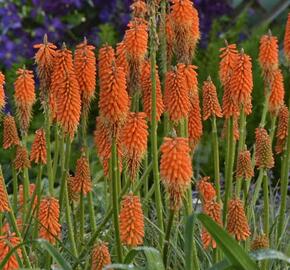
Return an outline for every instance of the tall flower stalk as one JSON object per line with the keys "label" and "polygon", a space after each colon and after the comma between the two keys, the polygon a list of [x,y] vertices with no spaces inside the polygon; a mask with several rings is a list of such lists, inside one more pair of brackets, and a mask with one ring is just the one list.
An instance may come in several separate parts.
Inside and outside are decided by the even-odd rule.
{"label": "tall flower stalk", "polygon": [[[155,1],[151,0],[149,5],[149,9],[150,19],[149,23],[150,49],[150,59],[151,69],[152,91],[152,95],[151,118],[151,146],[152,150],[153,172],[154,184],[155,194],[156,210],[157,212],[158,226],[161,232],[165,231],[164,230],[163,219],[163,209],[161,197],[160,186],[160,182],[158,164],[158,156],[157,133],[156,107],[156,68],[155,70],[156,62],[157,41],[156,39],[157,35],[156,34],[156,10]],[[159,246],[162,247],[163,245],[164,237],[162,233],[160,233],[159,238]]]}

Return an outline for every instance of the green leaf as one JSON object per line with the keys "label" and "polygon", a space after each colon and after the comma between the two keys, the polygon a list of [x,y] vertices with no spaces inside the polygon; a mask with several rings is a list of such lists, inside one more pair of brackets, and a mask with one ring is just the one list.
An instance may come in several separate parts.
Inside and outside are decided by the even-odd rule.
{"label": "green leaf", "polygon": [[127,264],[132,263],[137,254],[141,251],[143,252],[146,258],[147,264],[147,265],[146,269],[151,270],[165,270],[164,266],[160,252],[156,249],[151,247],[147,247],[143,246],[144,247],[138,247],[131,250],[127,255],[124,261]]}
{"label": "green leaf", "polygon": [[185,248],[184,246],[185,252],[185,269],[188,270],[193,270],[193,252],[192,248],[193,246],[192,244],[194,240],[194,231],[195,215],[191,215],[187,220],[186,222],[185,231]]}
{"label": "green leaf", "polygon": [[71,270],[72,268],[70,264],[64,259],[57,249],[52,246],[48,241],[41,239],[37,239],[36,242],[44,249],[50,254],[63,270]]}
{"label": "green leaf", "polygon": [[280,1],[281,0],[260,0],[258,1],[263,8],[268,11],[269,11],[277,5]]}
{"label": "green leaf", "polygon": [[116,32],[114,28],[111,24],[107,23],[105,24],[101,24],[99,27],[100,32],[99,33],[100,44],[104,44],[113,45],[115,44],[117,39],[116,36]]}
{"label": "green leaf", "polygon": [[[253,259],[257,261],[268,260],[279,260],[287,262],[289,265],[290,263],[290,257],[287,256],[281,252],[275,250],[269,249],[266,249],[262,250],[258,250],[250,253],[250,255]],[[207,270],[224,270],[235,269],[235,267],[227,260],[225,259],[220,262],[214,265],[210,268]]]}
{"label": "green leaf", "polygon": [[204,226],[214,239],[219,247],[221,248],[227,258],[236,269],[251,270],[260,270],[256,264],[250,257],[234,239],[222,228],[214,222],[211,218],[206,215],[201,213],[197,215],[198,219],[201,221]]}
{"label": "green leaf", "polygon": [[263,250],[258,250],[250,253],[250,256],[254,259],[258,261],[265,260],[279,260],[287,262],[289,265],[290,263],[290,257],[289,257],[283,253],[279,251],[271,249],[261,249]]}
{"label": "green leaf", "polygon": [[243,1],[244,0],[229,0],[229,4],[233,7],[231,8],[235,8],[240,5]]}

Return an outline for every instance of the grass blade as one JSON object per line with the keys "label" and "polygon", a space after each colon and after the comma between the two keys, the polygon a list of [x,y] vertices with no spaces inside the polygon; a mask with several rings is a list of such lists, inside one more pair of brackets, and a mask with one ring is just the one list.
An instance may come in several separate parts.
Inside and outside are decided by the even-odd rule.
{"label": "grass blade", "polygon": [[188,270],[193,270],[193,252],[192,248],[193,246],[192,244],[194,240],[194,231],[195,215],[190,215],[186,222],[185,233],[185,241],[184,245],[185,253],[185,269]]}
{"label": "grass blade", "polygon": [[71,270],[72,268],[70,264],[65,260],[56,248],[51,245],[48,241],[41,239],[37,239],[36,242],[44,249],[50,254],[63,270]]}
{"label": "grass blade", "polygon": [[236,269],[251,270],[260,270],[256,264],[246,252],[242,248],[227,232],[214,222],[211,218],[206,215],[201,213],[197,215],[198,219],[201,221],[204,226],[214,239],[219,247],[221,248],[227,258]]}
{"label": "grass blade", "polygon": [[266,249],[262,250],[258,250],[250,253],[250,256],[254,259],[258,261],[266,260],[270,259],[271,260],[279,260],[287,262],[289,265],[290,263],[290,257],[289,257],[283,253],[279,251],[271,249]]}
{"label": "grass blade", "polygon": [[[138,247],[131,250],[127,255],[124,261],[127,264],[132,263],[137,254],[141,251],[143,252],[146,258],[147,264],[147,268],[145,269],[156,270],[165,270],[165,269],[162,258],[160,253],[157,249],[150,247],[142,246],[144,247]],[[132,269],[134,268],[130,268],[128,269]]]}

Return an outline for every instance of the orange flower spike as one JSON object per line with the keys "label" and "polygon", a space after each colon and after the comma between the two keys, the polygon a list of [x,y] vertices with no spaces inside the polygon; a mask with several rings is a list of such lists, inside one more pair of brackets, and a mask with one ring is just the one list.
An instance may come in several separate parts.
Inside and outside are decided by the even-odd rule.
{"label": "orange flower spike", "polygon": [[[19,237],[17,237],[15,233],[9,233],[8,231],[8,234],[2,235],[0,237],[0,251],[1,249],[0,257],[0,261],[2,262],[7,255],[12,249],[13,248],[17,246],[21,243],[21,241]],[[16,250],[9,258],[2,269],[3,270],[10,270],[19,269],[18,258],[17,260],[18,256],[21,260],[22,256],[21,248],[17,248]]]}
{"label": "orange flower spike", "polygon": [[143,244],[144,234],[144,217],[140,200],[138,196],[134,196],[132,192],[130,194],[124,197],[121,204],[121,208],[119,217],[120,225],[120,234],[121,242],[125,245],[132,247],[138,246]]}
{"label": "orange flower spike", "polygon": [[48,90],[49,92],[51,81],[51,77],[54,66],[54,61],[56,53],[56,51],[55,51],[57,47],[52,43],[48,42],[46,33],[43,39],[43,43],[41,44],[37,44],[33,46],[37,51],[34,58],[37,65],[37,72],[40,82],[40,88],[45,94]]}
{"label": "orange flower spike", "polygon": [[99,109],[101,117],[112,126],[114,126],[124,122],[129,110],[129,98],[128,94],[126,90],[126,76],[123,70],[123,68],[112,65],[107,71],[107,72],[104,76],[103,88],[100,92],[99,101]]}
{"label": "orange flower spike", "polygon": [[278,42],[277,37],[273,36],[272,35],[270,31],[268,35],[263,35],[260,40],[259,55],[259,62],[264,74],[264,76],[267,76],[269,72],[273,72],[272,71],[277,69],[279,64],[279,59]]}
{"label": "orange flower spike", "polygon": [[65,133],[70,135],[71,139],[73,137],[79,123],[81,108],[80,90],[73,64],[71,51],[66,48],[65,44],[63,44],[62,49],[57,52],[56,58],[55,65],[52,77],[52,91],[54,96],[56,108],[56,117],[57,121],[61,126]]}
{"label": "orange flower spike", "polygon": [[190,108],[188,120],[188,129],[190,146],[193,150],[194,149],[201,137],[203,132],[202,130],[203,128],[202,123],[201,112],[199,103],[199,99],[198,92],[195,92],[190,98]]}
{"label": "orange flower spike", "polygon": [[238,241],[242,240],[246,240],[251,234],[246,215],[245,214],[243,203],[241,200],[237,199],[231,199],[229,202],[229,206],[227,216],[228,214],[227,231],[231,234],[233,234]]}
{"label": "orange flower spike", "polygon": [[188,91],[189,95],[193,95],[194,93],[198,91],[198,87],[197,72],[196,73],[197,66],[191,65],[178,64],[177,67],[183,74],[185,78],[187,91]]}
{"label": "orange flower spike", "polygon": [[0,71],[0,112],[2,112],[4,108],[6,103],[5,98],[4,86],[5,82],[5,78],[4,74]]}
{"label": "orange flower spike", "polygon": [[20,124],[21,130],[25,133],[27,132],[31,118],[32,114],[32,107],[35,101],[35,86],[33,72],[24,68],[25,69],[18,69],[17,72],[18,77],[17,78],[14,84],[15,93],[14,96],[15,101],[17,110],[17,117]]}
{"label": "orange flower spike", "polygon": [[1,173],[0,176],[0,208],[0,213],[12,211],[11,210],[9,206],[9,199],[6,190],[5,185],[5,181]]}
{"label": "orange flower spike", "polygon": [[227,41],[225,41],[226,45],[226,47],[220,49],[221,54],[220,55],[221,60],[219,66],[219,74],[220,80],[223,86],[226,87],[224,86],[228,83],[231,76],[238,57],[238,52],[236,46],[236,44],[228,44]]}
{"label": "orange flower spike", "polygon": [[101,117],[97,117],[96,122],[96,129],[94,132],[94,140],[97,152],[97,154],[103,166],[104,172],[104,173],[107,177],[109,174],[109,162],[111,155],[111,142],[112,144],[111,137],[111,133],[110,131],[103,121]]}
{"label": "orange flower spike", "polygon": [[111,144],[111,136],[109,128],[106,126],[102,118],[101,117],[97,117],[96,120],[96,129],[94,132],[94,140],[97,151],[98,157],[101,159],[107,156],[107,152],[110,152]]}
{"label": "orange flower spike", "polygon": [[135,17],[144,18],[146,15],[148,11],[147,4],[146,5],[145,1],[141,0],[135,0],[130,6],[131,11],[132,9],[133,17]]}
{"label": "orange flower spike", "polygon": [[178,69],[176,69],[166,73],[165,85],[164,102],[166,110],[169,114],[170,119],[177,122],[183,118],[188,116],[190,105],[188,93],[186,86],[186,83],[184,75],[182,71]]}
{"label": "orange flower spike", "polygon": [[252,165],[250,152],[247,150],[243,150],[245,151],[241,151],[238,156],[237,165],[236,176],[240,178],[245,178],[243,179],[247,180],[251,179],[254,175],[254,171]]}
{"label": "orange flower spike", "polygon": [[[224,92],[222,100],[222,112],[226,119],[232,116],[237,117],[239,114],[239,108],[235,102],[234,101],[232,95],[232,90],[229,85],[229,83],[227,83],[224,87]],[[250,113],[249,110],[247,115]]]}
{"label": "orange flower spike", "polygon": [[240,54],[239,54],[230,79],[229,85],[231,88],[231,95],[234,102],[239,106],[246,103],[250,96],[253,88],[252,68],[251,57],[244,53],[243,49],[242,49]]}
{"label": "orange flower spike", "polygon": [[19,139],[15,121],[13,116],[12,116],[8,114],[4,117],[3,126],[3,148],[6,149],[7,149],[13,146],[19,145],[20,141]]}
{"label": "orange flower spike", "polygon": [[118,67],[122,67],[124,70],[125,74],[127,74],[129,69],[128,64],[128,62],[126,56],[126,48],[124,42],[122,41],[116,45],[116,64]]}
{"label": "orange flower spike", "polygon": [[142,66],[147,50],[148,37],[147,28],[147,22],[144,20],[139,18],[135,18],[128,24],[129,28],[125,33],[124,39],[124,43],[126,51],[126,57],[128,61],[129,70],[128,83],[128,91],[132,97],[135,92],[140,90]]}
{"label": "orange flower spike", "polygon": [[72,185],[72,189],[74,193],[82,193],[85,195],[92,190],[92,182],[90,172],[89,162],[87,158],[85,156],[81,156],[77,161],[75,177],[73,179]]}
{"label": "orange flower spike", "polygon": [[[104,173],[107,177],[109,173],[109,162],[111,155],[112,133],[112,132],[108,125],[106,125],[101,117],[97,117],[96,120],[96,129],[94,132],[94,140],[97,151],[98,156],[103,165]],[[119,140],[120,142],[118,131],[117,136],[117,146],[119,165],[119,170],[122,171],[122,153]]]}
{"label": "orange flower spike", "polygon": [[210,76],[207,81],[204,82],[202,90],[203,96],[203,119],[206,120],[210,117],[213,116],[218,117],[222,117],[221,107],[220,106],[217,96],[216,88],[212,81],[211,80]]}
{"label": "orange flower spike", "polygon": [[275,152],[278,154],[282,153],[284,149],[287,136],[288,136],[288,126],[289,112],[287,106],[283,105],[280,109],[279,111],[278,118],[278,124],[276,136],[277,139],[275,148]]}
{"label": "orange flower spike", "polygon": [[231,116],[237,116],[239,113],[239,109],[237,105],[234,101],[232,95],[232,90],[229,84],[233,71],[235,65],[238,57],[238,52],[236,48],[236,44],[229,44],[225,40],[226,47],[220,49],[221,55],[220,53],[221,62],[220,60],[219,70],[219,74],[220,80],[224,88],[224,93],[222,101],[222,107],[223,115],[227,118]]}
{"label": "orange flower spike", "polygon": [[129,29],[126,30],[124,38],[124,43],[126,50],[127,53],[127,57],[129,61],[133,60],[137,60],[144,59],[145,55],[147,51],[148,36],[147,29],[147,25],[146,21],[141,19],[136,18],[131,21],[130,21],[128,25]]}
{"label": "orange flower spike", "polygon": [[59,223],[59,204],[58,200],[52,197],[47,197],[43,199],[42,199],[40,203],[38,216],[38,220],[40,224],[39,233],[39,237],[45,239],[51,243],[52,244],[54,244],[59,236],[61,231],[61,226]]}
{"label": "orange flower spike", "polygon": [[67,177],[68,193],[69,200],[70,202],[75,201],[79,201],[80,195],[81,194],[77,193],[74,191],[74,187],[75,183],[74,176],[68,175]]}
{"label": "orange flower spike", "polygon": [[111,259],[108,247],[106,243],[102,242],[101,242],[97,244],[93,248],[91,257],[92,259],[92,266],[91,270],[100,270],[104,269],[104,267],[111,264]]}
{"label": "orange flower spike", "polygon": [[146,121],[146,114],[143,112],[135,113],[131,112],[128,116],[126,121],[121,131],[120,139],[123,149],[123,153],[128,166],[128,170],[131,180],[135,180],[136,175],[138,174],[140,163],[146,152],[147,148],[148,127]]}
{"label": "orange flower spike", "polygon": [[210,177],[204,177],[200,179],[197,184],[197,188],[204,202],[208,202],[213,200],[216,196],[216,191],[212,184],[209,181]]}
{"label": "orange flower spike", "polygon": [[46,142],[45,131],[42,129],[38,129],[35,133],[35,137],[32,145],[31,148],[30,160],[35,162],[36,164],[40,163],[42,164],[46,164],[47,159]]}
{"label": "orange flower spike", "polygon": [[100,81],[100,90],[102,90],[103,81],[105,80],[106,75],[107,71],[111,68],[112,64],[115,60],[115,53],[114,49],[110,46],[108,45],[104,45],[103,47],[99,49],[98,56],[98,73]]}
{"label": "orange flower spike", "polygon": [[251,250],[254,251],[262,249],[268,249],[270,246],[269,242],[269,238],[264,234],[260,234],[262,235],[257,235],[254,239],[251,244]]}
{"label": "orange flower spike", "polygon": [[273,113],[274,113],[278,112],[280,108],[284,103],[284,98],[285,92],[284,88],[283,77],[282,73],[280,69],[276,69],[272,74],[273,74],[273,77],[270,84],[270,88],[269,105],[269,111]]}
{"label": "orange flower spike", "polygon": [[94,51],[95,47],[88,44],[86,38],[85,38],[83,42],[76,47],[74,58],[74,63],[75,71],[80,88],[82,100],[85,108],[88,109],[90,101],[93,97],[96,86],[96,59]]}
{"label": "orange flower spike", "polygon": [[287,20],[285,33],[284,40],[284,54],[288,62],[290,59],[290,13],[288,13],[288,18]]}
{"label": "orange flower spike", "polygon": [[16,170],[23,170],[25,168],[30,168],[31,165],[30,162],[28,155],[27,149],[24,146],[18,145],[16,149],[16,155],[14,161],[13,159],[13,164]]}
{"label": "orange flower spike", "polygon": [[172,4],[171,9],[170,16],[172,23],[175,38],[174,47],[175,52],[177,56],[178,62],[190,63],[197,43],[200,38],[199,25],[199,19],[197,10],[194,7],[192,1],[188,0],[172,0]]}
{"label": "orange flower spike", "polygon": [[[151,121],[151,108],[152,100],[151,96],[152,92],[151,71],[151,69],[149,61],[145,61],[143,65],[141,81],[142,98],[143,108],[147,116],[149,121]],[[164,109],[164,106],[162,98],[160,79],[159,79],[157,67],[156,68],[156,99],[156,118],[159,122],[162,113],[163,113]]]}
{"label": "orange flower spike", "polygon": [[[19,185],[19,192],[18,190],[19,197],[18,199],[19,207],[22,208],[24,200],[24,194],[23,185],[21,185],[23,184]],[[36,188],[35,184],[31,183],[29,185],[29,195],[31,199],[33,194],[35,192],[35,188]],[[33,208],[35,208],[37,204],[38,199],[37,196],[35,196],[33,204]]]}
{"label": "orange flower spike", "polygon": [[267,132],[264,128],[256,128],[255,135],[256,133],[256,147],[255,158],[256,166],[259,168],[266,168],[271,169],[274,165],[274,161],[271,144],[271,140],[270,137]]}
{"label": "orange flower spike", "polygon": [[[205,203],[203,208],[203,212],[210,217],[214,221],[219,225],[222,226],[221,211],[221,205],[213,200]],[[216,244],[216,243],[206,229],[203,226],[202,230],[202,234],[201,238],[205,249],[209,248],[210,246],[215,249],[217,245]]]}
{"label": "orange flower spike", "polygon": [[170,201],[170,208],[174,210],[178,210],[180,208],[183,194],[186,189],[190,184],[193,173],[190,155],[190,150],[187,138],[176,137],[178,138],[165,138],[161,148],[160,173],[161,179],[169,195]]}

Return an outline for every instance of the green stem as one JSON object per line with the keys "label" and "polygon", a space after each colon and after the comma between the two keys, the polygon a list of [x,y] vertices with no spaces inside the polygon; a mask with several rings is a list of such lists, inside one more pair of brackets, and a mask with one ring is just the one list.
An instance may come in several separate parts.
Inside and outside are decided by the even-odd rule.
{"label": "green stem", "polygon": [[52,197],[54,193],[54,181],[52,168],[51,153],[50,134],[50,125],[51,127],[50,118],[50,114],[48,106],[46,106],[45,115],[45,129],[46,137],[47,155],[47,168],[49,187],[49,193]]}
{"label": "green stem", "polygon": [[[41,186],[42,168],[43,168],[42,165],[39,165],[38,168],[38,172],[36,182],[36,187],[31,197],[30,202],[28,209],[27,214],[25,217],[24,224],[29,224],[29,221],[35,213],[36,218],[37,217],[38,211],[37,206],[35,210],[33,206],[34,206],[35,199],[37,196],[37,201],[40,202],[41,198]],[[24,225],[24,230],[28,231],[29,228],[25,226]]]}
{"label": "green stem", "polygon": [[71,208],[70,206],[68,193],[67,184],[67,177],[65,177],[63,181],[64,181],[64,192],[65,210],[65,215],[68,228],[68,234],[72,250],[73,255],[76,257],[78,257],[78,253],[74,235],[74,230],[72,222]]}
{"label": "green stem", "polygon": [[212,124],[212,139],[213,151],[214,157],[213,155],[214,161],[214,167],[215,183],[217,194],[217,201],[219,202],[221,201],[220,192],[220,175],[219,166],[220,168],[219,161],[219,149],[218,138],[216,121],[216,117],[214,115],[211,122]]}
{"label": "green stem", "polygon": [[[277,236],[277,240],[279,241],[282,235],[283,229],[285,225],[285,219],[287,200],[287,195],[288,185],[289,173],[290,153],[290,118],[289,116],[288,123],[288,136],[286,142],[286,147],[283,153],[282,159],[281,172],[281,187],[280,185],[281,199],[280,208],[278,220]],[[289,100],[289,104],[288,111],[290,107],[290,98]]]}
{"label": "green stem", "polygon": [[[166,26],[166,5],[167,1],[166,0],[162,0],[160,4],[161,11],[160,20],[160,26],[159,30],[160,36],[160,67],[161,83],[162,93],[164,93],[165,89],[165,79],[167,71],[167,47]],[[164,113],[164,135],[165,137],[169,133],[170,125],[169,117],[168,113]]]}
{"label": "green stem", "polygon": [[276,128],[276,124],[277,116],[275,115],[271,117],[271,121],[270,136],[271,144],[272,144],[274,137]]}
{"label": "green stem", "polygon": [[13,192],[13,210],[16,215],[17,213],[18,196],[18,186],[17,173],[14,167],[15,166],[12,166],[12,170]]}
{"label": "green stem", "polygon": [[29,177],[28,168],[24,168],[23,173],[23,207],[22,205],[23,220],[25,220],[25,217],[28,210],[28,205],[29,197],[29,188],[30,184]]}
{"label": "green stem", "polygon": [[167,225],[168,223],[165,236],[165,240],[163,250],[163,261],[166,269],[167,266],[168,256],[169,243],[171,231],[173,223],[175,211],[171,209],[169,213],[169,215]]}
{"label": "green stem", "polygon": [[112,174],[112,180],[111,178],[112,186],[112,196],[113,216],[114,226],[115,230],[116,242],[116,248],[118,260],[119,263],[122,263],[122,247],[120,238],[119,217],[119,206],[117,189],[118,181],[118,168],[117,153],[116,138],[113,138],[112,147],[112,168],[111,166]]}
{"label": "green stem", "polygon": [[[240,114],[239,132],[239,138],[238,151],[238,155],[241,151],[245,150],[246,132],[246,116],[244,110],[244,108],[242,108]],[[241,189],[242,183],[242,178],[237,177],[236,180],[236,195],[238,199],[240,196]]]}
{"label": "green stem", "polygon": [[[148,183],[149,178],[148,175],[145,179],[143,190],[144,192],[143,197],[145,198],[147,196],[149,189],[149,181]],[[148,156],[146,153],[144,160],[144,169],[146,170],[148,166]],[[147,216],[148,216],[148,206],[146,205],[144,205],[144,215]]]}
{"label": "green stem", "polygon": [[266,171],[265,170],[263,177],[263,190],[264,208],[264,233],[265,233],[268,238],[269,236],[270,229],[269,214],[269,192],[268,183],[268,179]]}
{"label": "green stem", "polygon": [[52,173],[54,180],[56,177],[57,169],[58,165],[60,150],[63,146],[63,140],[61,144],[61,142],[59,138],[59,129],[57,125],[55,125],[55,134],[54,138],[55,142],[54,156],[53,165],[53,173]]}
{"label": "green stem", "polygon": [[85,223],[84,216],[84,211],[85,213],[84,204],[84,196],[82,191],[81,190],[80,198],[80,202],[79,206],[80,212],[80,216],[79,218],[80,222],[79,226],[80,226],[79,230],[79,234],[80,244],[82,244],[84,239],[84,221]]}
{"label": "green stem", "polygon": [[[270,219],[269,206],[269,194],[268,183],[268,179],[266,171],[265,170],[263,177],[263,199],[264,203],[263,207],[264,214],[263,218],[263,222],[264,234],[268,237],[269,237],[270,229],[270,222],[269,217]],[[266,270],[270,269],[269,268],[269,260],[265,260],[262,262],[262,266],[261,269]]]}
{"label": "green stem", "polygon": [[257,179],[256,184],[253,195],[253,197],[250,204],[249,209],[247,212],[248,216],[248,220],[250,221],[252,216],[252,211],[255,207],[257,201],[259,197],[259,195],[261,188],[263,180],[264,173],[264,169],[263,168],[259,170],[259,174]]}
{"label": "green stem", "polygon": [[[38,174],[36,182],[36,186],[35,193],[37,197],[37,202],[35,216],[37,217],[38,215],[40,202],[41,200],[41,182],[43,166],[41,165],[40,164]],[[35,222],[34,227],[33,238],[36,239],[37,239],[38,235],[38,222]],[[33,198],[32,198],[33,200],[35,199]]]}
{"label": "green stem", "polygon": [[63,205],[63,202],[65,194],[65,190],[66,180],[68,172],[69,160],[70,160],[71,144],[69,136],[67,136],[65,147],[66,148],[64,151],[64,146],[61,153],[62,167],[61,188],[60,186],[60,197],[59,201],[60,205],[60,209],[62,209]]}
{"label": "green stem", "polygon": [[[157,215],[158,225],[159,229],[163,232],[164,231],[162,209],[162,205],[160,187],[160,183],[158,163],[158,157],[157,136],[156,103],[156,53],[157,49],[156,38],[156,15],[155,4],[153,0],[149,7],[150,9],[150,54],[151,76],[152,89],[151,114],[151,143],[152,153],[153,169],[153,173],[155,192],[155,199]],[[160,247],[163,247],[163,234],[159,234],[159,243]]]}
{"label": "green stem", "polygon": [[227,129],[227,133],[228,141],[227,148],[228,153],[226,163],[226,170],[225,189],[224,210],[223,214],[223,218],[224,224],[226,224],[226,220],[227,212],[228,202],[232,195],[232,187],[233,173],[233,169],[235,154],[234,156],[235,150],[235,144],[233,130],[234,129],[233,122],[233,117],[228,118]]}
{"label": "green stem", "polygon": [[93,196],[93,191],[92,191],[87,194],[88,202],[89,213],[90,223],[92,233],[94,233],[96,230],[96,223],[94,207]]}

